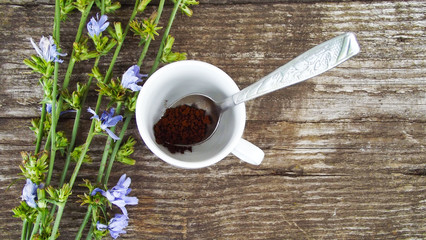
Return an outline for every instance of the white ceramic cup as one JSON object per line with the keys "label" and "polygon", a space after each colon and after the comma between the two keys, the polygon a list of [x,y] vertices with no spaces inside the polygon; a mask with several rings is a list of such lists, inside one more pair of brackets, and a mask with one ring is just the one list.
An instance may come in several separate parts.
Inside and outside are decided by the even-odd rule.
{"label": "white ceramic cup", "polygon": [[206,167],[216,163],[223,159],[231,153],[244,161],[255,165],[259,165],[263,159],[264,153],[261,149],[242,138],[243,132],[245,127],[246,115],[245,105],[242,103],[224,112],[216,132],[206,141],[198,145],[193,146],[192,152],[186,151],[184,154],[178,153],[171,154],[166,147],[156,143],[154,135],[153,127],[165,112],[165,110],[178,100],[185,96],[197,93],[207,95],[216,101],[220,101],[230,96],[239,91],[238,87],[231,77],[227,75],[224,71],[208,63],[194,60],[187,60],[169,64],[161,68],[151,75],[142,88],[139,94],[136,107],[136,118],[138,129],[143,140],[148,148],[159,158],[170,164],[181,168],[192,169]]}

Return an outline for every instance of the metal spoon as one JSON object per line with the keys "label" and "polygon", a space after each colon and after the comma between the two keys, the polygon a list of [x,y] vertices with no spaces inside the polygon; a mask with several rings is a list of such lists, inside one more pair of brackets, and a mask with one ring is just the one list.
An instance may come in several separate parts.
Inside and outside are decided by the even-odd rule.
{"label": "metal spoon", "polygon": [[[305,52],[286,64],[282,66],[258,81],[227,98],[219,102],[216,102],[208,96],[202,94],[196,93],[186,96],[174,103],[171,107],[176,107],[182,105],[194,105],[200,109],[206,110],[206,114],[211,116],[212,123],[208,126],[204,140],[200,142],[190,145],[195,145],[200,144],[210,138],[216,130],[222,115],[225,111],[239,104],[266,94],[283,88],[306,80],[333,68],[346,60],[359,53],[360,49],[355,36],[353,33],[346,33],[325,42]],[[179,146],[186,146],[184,145],[176,145]]]}

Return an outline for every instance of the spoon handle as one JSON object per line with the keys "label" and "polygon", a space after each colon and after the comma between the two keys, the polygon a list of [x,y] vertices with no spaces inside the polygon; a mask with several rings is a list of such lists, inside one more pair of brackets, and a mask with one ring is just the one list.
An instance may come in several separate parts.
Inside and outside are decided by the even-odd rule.
{"label": "spoon handle", "polygon": [[353,33],[345,33],[321,44],[307,51],[286,64],[280,67],[257,82],[245,88],[231,97],[235,105],[285,87],[301,82],[331,69],[355,55],[359,53],[360,49],[355,36]]}

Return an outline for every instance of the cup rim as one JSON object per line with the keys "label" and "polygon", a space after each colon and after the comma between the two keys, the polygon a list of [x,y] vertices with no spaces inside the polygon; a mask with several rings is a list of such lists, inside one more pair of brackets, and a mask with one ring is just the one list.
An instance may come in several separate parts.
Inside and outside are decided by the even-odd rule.
{"label": "cup rim", "polygon": [[162,160],[176,167],[187,169],[196,169],[206,167],[214,164],[225,158],[225,157],[231,153],[238,143],[238,141],[242,136],[244,131],[246,115],[245,104],[243,103],[236,107],[243,108],[238,111],[244,114],[242,123],[232,136],[233,140],[228,144],[217,154],[201,161],[195,161],[191,162],[177,159],[170,156],[157,146],[154,139],[151,138],[149,130],[142,122],[141,116],[139,116],[138,111],[143,103],[145,94],[144,93],[150,90],[150,85],[155,84],[155,80],[159,78],[167,72],[176,67],[181,67],[185,65],[190,65],[191,67],[200,66],[206,67],[226,75],[235,85],[230,87],[235,88],[235,93],[240,90],[232,78],[221,69],[207,62],[196,60],[184,60],[165,65],[152,74],[146,81],[139,94],[136,105],[136,121],[139,133],[141,136],[145,144],[151,152]]}

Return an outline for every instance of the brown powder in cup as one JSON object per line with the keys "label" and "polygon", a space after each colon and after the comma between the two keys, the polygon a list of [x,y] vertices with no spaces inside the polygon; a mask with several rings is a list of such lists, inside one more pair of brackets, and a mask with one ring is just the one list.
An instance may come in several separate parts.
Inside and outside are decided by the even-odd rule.
{"label": "brown powder in cup", "polygon": [[154,135],[157,143],[167,147],[171,153],[177,153],[175,152],[184,153],[186,149],[192,152],[192,146],[176,146],[179,145],[191,145],[200,142],[205,138],[207,127],[211,122],[210,116],[206,115],[205,110],[199,109],[193,106],[182,105],[177,107],[167,109],[165,113],[161,118],[154,126]]}

